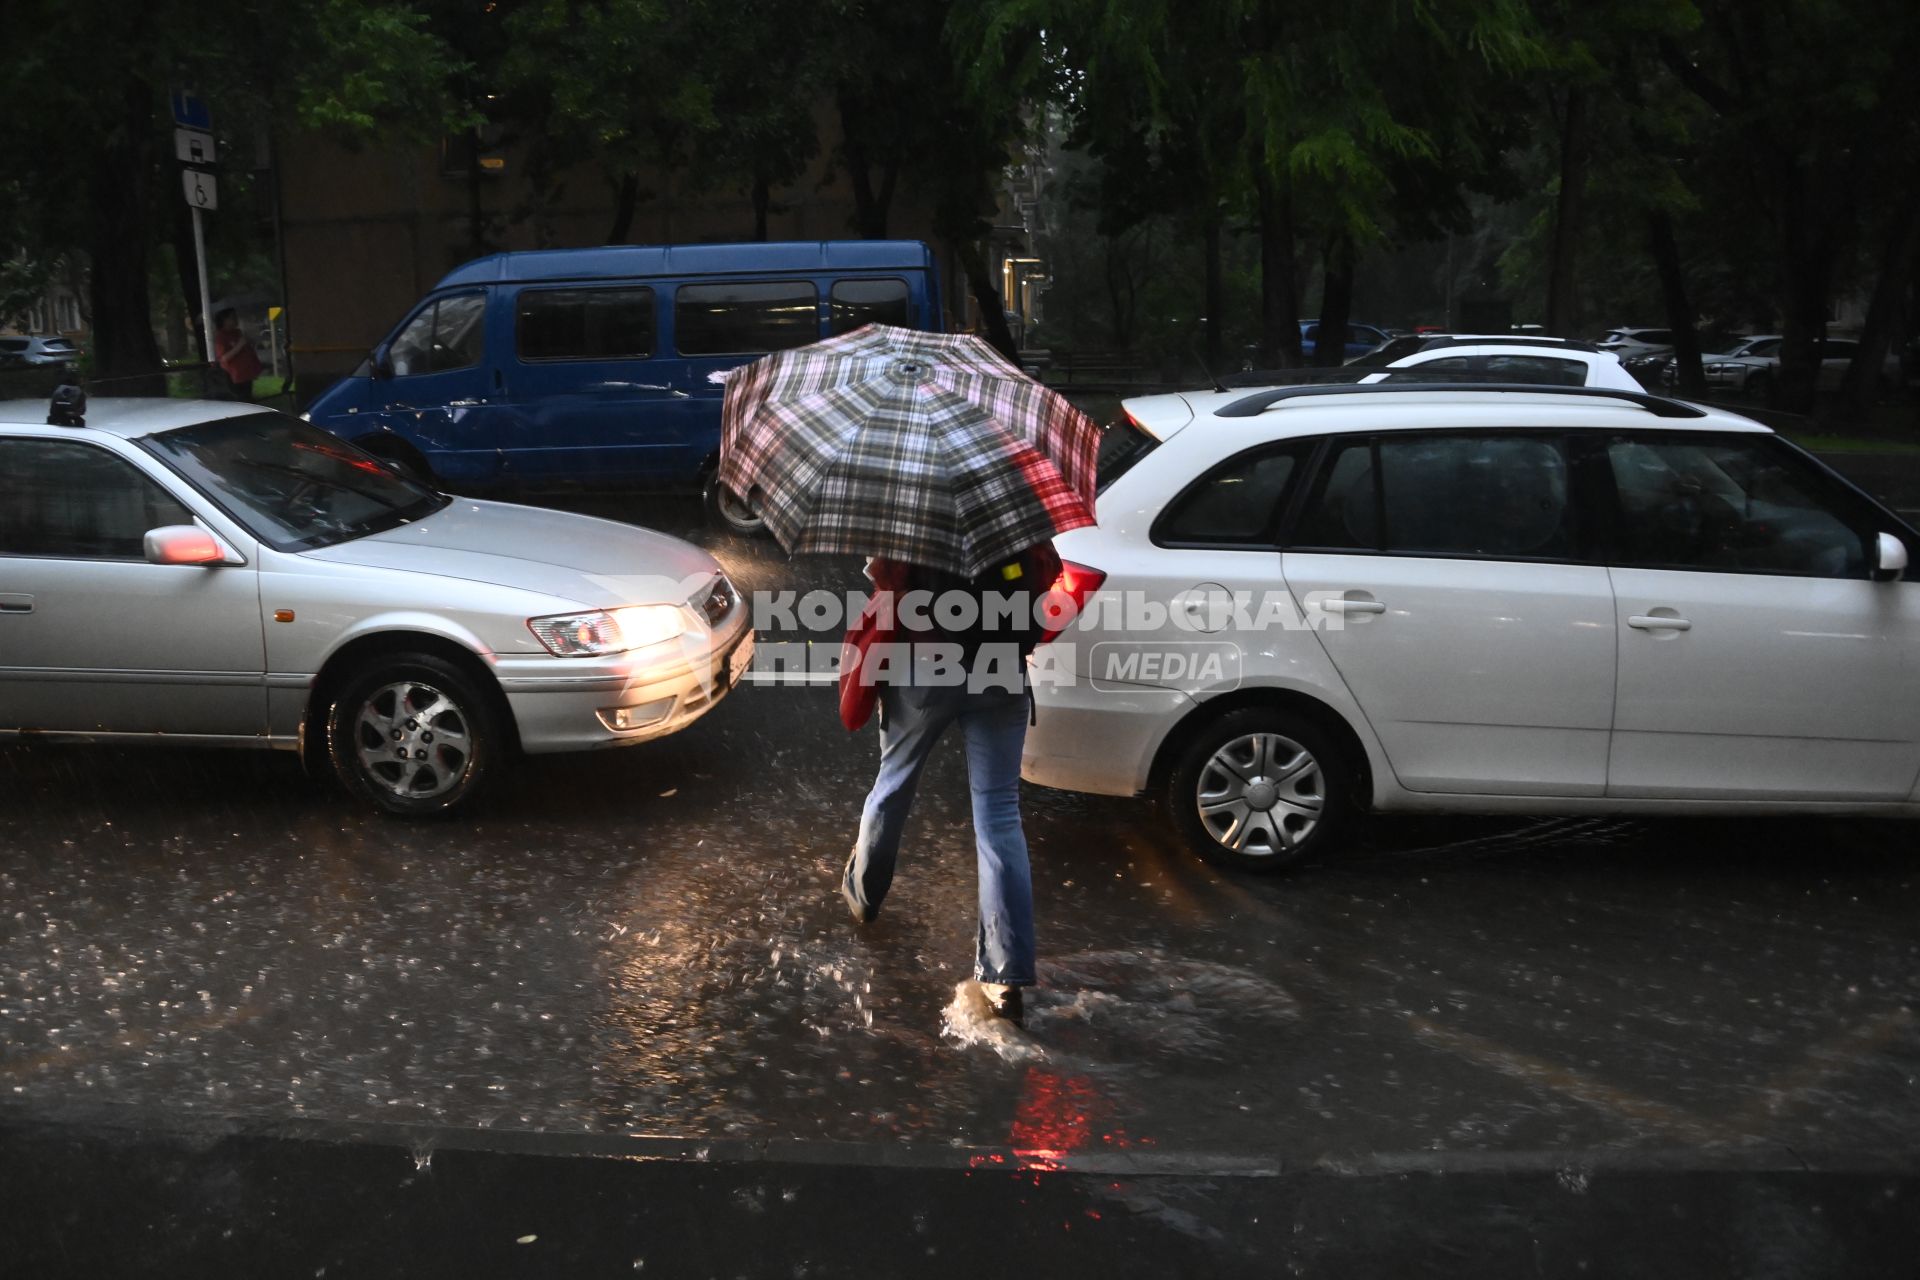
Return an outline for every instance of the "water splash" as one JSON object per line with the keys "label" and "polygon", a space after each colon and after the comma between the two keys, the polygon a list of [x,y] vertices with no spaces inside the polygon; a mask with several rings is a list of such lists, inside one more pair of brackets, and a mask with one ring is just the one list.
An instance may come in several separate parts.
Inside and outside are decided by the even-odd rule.
{"label": "water splash", "polygon": [[989,1048],[1010,1064],[1044,1061],[1049,1057],[1045,1048],[1013,1023],[995,1016],[977,982],[963,981],[955,985],[953,1000],[942,1011],[942,1036],[956,1040],[962,1047],[983,1046]]}

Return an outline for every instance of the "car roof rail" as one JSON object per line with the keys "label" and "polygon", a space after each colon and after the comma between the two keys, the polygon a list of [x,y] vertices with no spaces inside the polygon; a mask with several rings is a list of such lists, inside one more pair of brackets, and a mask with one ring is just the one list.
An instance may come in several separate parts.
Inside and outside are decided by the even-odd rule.
{"label": "car roof rail", "polygon": [[1289,386],[1267,389],[1241,398],[1213,412],[1215,417],[1255,417],[1274,405],[1290,399],[1373,393],[1396,394],[1446,392],[1499,392],[1614,400],[1629,403],[1662,418],[1698,418],[1707,416],[1707,411],[1686,402],[1647,393],[1594,387],[1572,387],[1542,384],[1445,381],[1389,382],[1329,385],[1323,384]]}

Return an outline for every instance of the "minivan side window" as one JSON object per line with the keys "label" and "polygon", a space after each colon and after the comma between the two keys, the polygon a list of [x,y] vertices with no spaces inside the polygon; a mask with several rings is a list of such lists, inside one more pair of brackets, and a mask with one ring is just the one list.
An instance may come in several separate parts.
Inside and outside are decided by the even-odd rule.
{"label": "minivan side window", "polygon": [[651,288],[605,288],[527,289],[519,294],[516,333],[518,357],[523,361],[636,359],[652,356],[656,334],[654,294]]}
{"label": "minivan side window", "polygon": [[1292,542],[1301,547],[1384,551],[1399,555],[1509,559],[1564,559],[1575,554],[1567,447],[1561,438],[1516,435],[1392,435],[1372,442],[1354,441],[1339,446]]}
{"label": "minivan side window", "polygon": [[840,335],[873,322],[900,327],[912,327],[909,290],[905,281],[897,279],[875,279],[871,280],[844,280],[835,282],[830,289],[830,335]]}
{"label": "minivan side window", "polygon": [[817,288],[807,280],[681,285],[675,295],[676,348],[683,355],[757,354],[803,346],[819,339]]}
{"label": "minivan side window", "polygon": [[1245,453],[1221,463],[1172,501],[1154,526],[1152,539],[1161,546],[1187,546],[1275,548],[1278,522],[1291,482],[1307,450],[1296,445]]}
{"label": "minivan side window", "polygon": [[441,297],[415,315],[387,348],[395,377],[450,371],[478,365],[484,353],[485,296],[479,292]]}
{"label": "minivan side window", "polygon": [[1766,436],[1749,439],[1632,439],[1611,441],[1606,450],[1620,509],[1613,562],[1629,566],[1833,578],[1868,577],[1867,531],[1856,513],[1811,466]]}
{"label": "minivan side window", "polygon": [[193,523],[192,513],[130,463],[97,446],[48,440],[0,438],[0,556],[117,560],[144,560],[144,535],[153,528]]}

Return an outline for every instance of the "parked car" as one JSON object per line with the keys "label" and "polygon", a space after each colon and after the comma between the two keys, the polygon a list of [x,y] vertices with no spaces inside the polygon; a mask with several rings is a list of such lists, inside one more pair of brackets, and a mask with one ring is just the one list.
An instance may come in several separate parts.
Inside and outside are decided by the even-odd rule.
{"label": "parked car", "polygon": [[[1343,362],[1371,351],[1387,340],[1390,335],[1375,326],[1357,323],[1350,323],[1346,326]],[[1300,324],[1303,353],[1311,360],[1317,351],[1320,338],[1320,328],[1318,320],[1302,320]]]}
{"label": "parked car", "polygon": [[[1586,344],[1549,338],[1484,335],[1456,335],[1393,340],[1351,364],[1357,366],[1410,372],[1376,372],[1359,380],[1364,384],[1414,380],[1424,377],[1508,383],[1610,387],[1637,392],[1641,385],[1628,375],[1617,356]],[[1418,347],[1395,354],[1395,348],[1410,341]]]}
{"label": "parked car", "polygon": [[758,529],[758,518],[711,482],[718,454],[722,390],[709,376],[775,351],[806,344],[874,322],[938,331],[943,324],[936,263],[927,245],[906,240],[596,248],[495,254],[461,266],[444,277],[349,376],[332,385],[306,411],[311,421],[439,486],[467,494],[582,486],[705,492],[718,517],[744,532]]}
{"label": "parked car", "polygon": [[[1782,339],[1776,337],[1756,341],[1752,350],[1713,357],[1703,357],[1703,374],[1708,386],[1763,395],[1779,372]],[[1830,339],[1817,344],[1819,364],[1816,386],[1831,390],[1841,385],[1859,350],[1859,344],[1853,340]],[[1901,360],[1898,352],[1889,351],[1883,365],[1882,380],[1891,385],[1898,383],[1901,377]]]}
{"label": "parked car", "polygon": [[1194,850],[1228,864],[1266,871],[1335,846],[1355,810],[1529,813],[1845,813],[1920,817],[1920,577],[1908,564],[1920,533],[1804,452],[1747,418],[1633,391],[1563,387],[1519,392],[1343,384],[1169,395],[1131,399],[1102,451],[1099,524],[1056,539],[1069,579],[1098,589],[1048,654],[1022,767],[1029,782],[1098,794],[1157,793]]}
{"label": "parked car", "polygon": [[1673,354],[1675,343],[1670,329],[1626,327],[1609,330],[1596,345],[1599,349],[1615,353],[1629,374],[1633,375],[1640,385],[1651,385],[1658,382],[1663,367]]}
{"label": "parked car", "polygon": [[466,802],[518,754],[628,746],[677,731],[712,710],[734,684],[752,653],[748,612],[721,568],[704,550],[655,532],[581,516],[445,495],[300,420],[241,403],[110,399],[68,415],[42,401],[0,403],[0,736],[287,749],[328,761],[345,788],[382,811],[407,816],[441,813]]}
{"label": "parked car", "polygon": [[43,367],[71,365],[79,360],[83,353],[66,337],[55,335],[0,335],[0,367],[14,366]]}

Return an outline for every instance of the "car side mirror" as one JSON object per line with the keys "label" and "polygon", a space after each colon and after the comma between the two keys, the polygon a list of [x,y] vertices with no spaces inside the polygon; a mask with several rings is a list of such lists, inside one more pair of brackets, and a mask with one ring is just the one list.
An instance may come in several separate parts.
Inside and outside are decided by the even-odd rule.
{"label": "car side mirror", "polygon": [[207,566],[227,563],[228,553],[213,534],[196,525],[175,525],[156,528],[147,532],[144,538],[144,554],[148,563],[168,565],[194,565]]}
{"label": "car side mirror", "polygon": [[394,368],[388,348],[382,347],[371,352],[370,365],[372,374],[375,379],[384,380],[392,379],[395,375]]}
{"label": "car side mirror", "polygon": [[1890,533],[1880,532],[1876,538],[1875,560],[1871,575],[1874,581],[1895,581],[1903,575],[1909,564],[1907,548],[1900,538]]}

